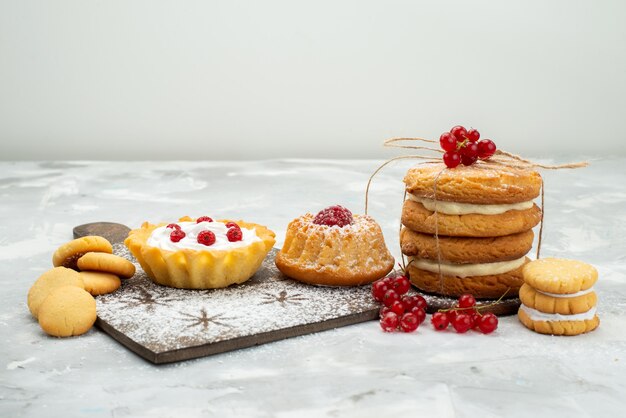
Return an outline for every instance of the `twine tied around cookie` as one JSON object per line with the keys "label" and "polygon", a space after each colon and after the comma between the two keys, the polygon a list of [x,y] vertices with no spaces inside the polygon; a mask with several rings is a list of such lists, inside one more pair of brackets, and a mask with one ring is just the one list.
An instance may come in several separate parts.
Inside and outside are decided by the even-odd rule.
{"label": "twine tied around cookie", "polygon": [[[413,159],[420,160],[424,163],[440,163],[443,151],[428,144],[438,144],[437,141],[418,137],[412,138],[399,137],[385,140],[383,146],[385,147],[424,151],[431,153],[440,154],[436,156],[421,154],[403,155],[391,158],[380,165],[371,175],[368,180],[365,193],[365,214],[368,213],[370,187],[373,179],[385,166],[395,161],[407,159]],[[502,150],[497,149],[493,156],[485,160],[479,160],[474,163],[489,168],[507,167],[521,169],[544,169],[551,170],[584,168],[590,164],[586,161],[555,165],[541,164]],[[438,229],[437,188],[439,178],[444,171],[453,169],[445,167],[435,175],[433,183],[433,191],[435,206],[434,214],[435,218],[435,241],[437,256],[438,271],[441,287],[443,287],[443,276],[441,270],[441,254]],[[544,182],[541,178],[541,211],[540,228],[538,237],[536,259],[540,258],[544,221]],[[405,271],[408,266],[405,261],[405,257],[402,252],[400,240],[400,247],[403,267]],[[399,240],[401,236],[402,224],[400,221]],[[403,202],[406,198],[407,192],[405,187]]]}

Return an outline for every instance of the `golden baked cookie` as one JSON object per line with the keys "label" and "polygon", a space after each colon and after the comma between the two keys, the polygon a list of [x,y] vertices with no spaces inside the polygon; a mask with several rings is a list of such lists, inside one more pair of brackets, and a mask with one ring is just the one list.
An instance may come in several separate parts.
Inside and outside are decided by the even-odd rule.
{"label": "golden baked cookie", "polygon": [[559,294],[571,294],[586,290],[590,288],[596,283],[598,276],[597,270],[592,266],[581,261],[555,258],[544,258],[534,261],[526,265],[523,272],[525,282],[537,290],[550,293]]}
{"label": "golden baked cookie", "polygon": [[77,263],[78,259],[88,252],[93,252],[112,253],[112,246],[109,241],[102,237],[98,236],[85,236],[61,245],[55,252],[52,259],[54,266],[62,266],[77,270],[78,270]]}
{"label": "golden baked cookie", "polygon": [[456,297],[466,293],[471,293],[476,299],[494,299],[500,297],[506,293],[505,298],[513,297],[517,297],[519,289],[523,283],[522,274],[522,266],[510,271],[504,273],[480,276],[459,277],[444,274],[441,281],[439,273],[424,270],[417,267],[410,262],[405,270],[411,282],[420,290],[430,293]]}
{"label": "golden baked cookie", "polygon": [[[284,245],[276,257],[276,265],[281,272],[287,276],[306,283],[333,286],[349,286],[366,284],[385,276],[393,268],[394,260],[386,247],[381,228],[372,218],[366,215],[354,215],[347,209],[337,206],[325,209],[316,215],[309,213],[295,219],[288,225]],[[350,221],[339,225],[330,225],[316,222],[327,211],[332,214],[333,209]]]}
{"label": "golden baked cookie", "polygon": [[85,333],[92,327],[96,319],[96,303],[94,298],[85,290],[75,286],[64,286],[56,289],[45,299],[40,308],[38,321],[42,329],[51,336],[62,337],[77,336]]}
{"label": "golden baked cookie", "polygon": [[[204,222],[183,216],[176,225],[184,233],[184,237],[177,241],[172,241],[173,228],[166,223],[155,225],[146,222],[138,229],[131,230],[125,244],[136,258],[149,277],[155,282],[162,285],[179,288],[196,289],[222,288],[230,285],[244,282],[254,275],[275,243],[275,233],[264,226],[257,224],[241,221],[221,220]],[[236,224],[241,232],[240,239],[231,242],[228,238],[229,231],[235,227],[229,224]],[[201,234],[211,235],[206,230],[213,234],[214,241],[208,245],[198,242]]]}
{"label": "golden baked cookie", "polygon": [[84,290],[84,283],[78,272],[65,267],[56,267],[47,271],[40,276],[31,287],[28,293],[27,302],[29,309],[34,318],[38,318],[38,313],[41,305],[51,292],[57,288],[67,286],[74,286]]}
{"label": "golden baked cookie", "polygon": [[533,231],[529,230],[515,234],[497,237],[485,237],[481,238],[440,236],[438,244],[434,236],[413,231],[407,228],[403,228],[400,235],[402,253],[406,255],[424,259],[439,260],[437,249],[439,246],[439,253],[442,261],[454,263],[486,263],[517,259],[526,255],[531,249],[534,236]]}
{"label": "golden baked cookie", "polygon": [[566,297],[545,294],[538,291],[525,283],[520,289],[519,296],[522,303],[528,307],[545,313],[566,315],[579,314],[587,312],[597,305],[597,296],[594,291],[571,297]]}
{"label": "golden baked cookie", "polygon": [[84,282],[85,290],[89,292],[93,296],[111,293],[118,289],[121,285],[121,281],[119,277],[113,274],[101,272],[89,271],[84,271],[79,273]]}
{"label": "golden baked cookie", "polygon": [[135,266],[128,260],[122,257],[113,254],[93,252],[89,252],[82,256],[77,262],[78,268],[82,271],[93,271],[109,273],[124,278],[131,278],[135,273]]}
{"label": "golden baked cookie", "polygon": [[433,212],[425,208],[421,203],[407,199],[403,204],[402,219],[402,224],[413,231],[429,234],[435,234],[435,226],[437,221],[439,235],[445,236],[468,237],[494,237],[514,234],[526,231],[537,225],[541,219],[541,211],[537,205],[533,205],[530,209],[522,210],[510,210],[500,214],[494,215],[471,214],[457,215],[449,215]]}
{"label": "golden baked cookie", "polygon": [[570,321],[566,320],[546,321],[541,321],[533,320],[525,310],[521,308],[518,312],[518,317],[522,324],[531,330],[542,334],[553,335],[558,335],[573,336],[589,332],[595,330],[599,325],[600,321],[597,315],[594,314],[590,319]]}
{"label": "golden baked cookie", "polygon": [[540,174],[535,171],[502,166],[486,165],[459,166],[453,169],[446,169],[444,163],[429,163],[420,165],[409,170],[404,179],[407,191],[413,195],[435,199],[434,187],[436,179],[436,199],[445,201],[482,204],[504,204],[517,203],[531,200],[539,196],[542,182]]}

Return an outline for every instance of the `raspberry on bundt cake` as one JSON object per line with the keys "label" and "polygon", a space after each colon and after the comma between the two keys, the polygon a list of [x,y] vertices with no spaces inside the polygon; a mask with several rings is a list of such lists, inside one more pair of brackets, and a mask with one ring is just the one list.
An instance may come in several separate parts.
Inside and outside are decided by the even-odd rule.
{"label": "raspberry on bundt cake", "polygon": [[331,206],[321,211],[316,215],[309,213],[295,219],[288,225],[284,246],[276,257],[276,265],[281,272],[294,279],[311,284],[337,286],[361,285],[372,282],[384,276],[393,268],[394,260],[386,247],[380,226],[368,215],[354,215],[347,209],[341,206]]}

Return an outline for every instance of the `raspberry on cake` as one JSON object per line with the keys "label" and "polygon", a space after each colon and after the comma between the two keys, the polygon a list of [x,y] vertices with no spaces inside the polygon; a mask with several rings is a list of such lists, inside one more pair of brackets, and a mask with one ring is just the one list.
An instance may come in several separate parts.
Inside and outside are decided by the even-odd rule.
{"label": "raspberry on cake", "polygon": [[131,230],[125,244],[138,261],[148,276],[156,283],[167,286],[190,289],[200,289],[221,288],[237,283],[241,283],[251,278],[258,269],[275,242],[275,234],[264,226],[242,221],[214,220],[206,215],[195,220],[188,217],[181,218],[178,223],[165,223],[154,225],[146,222],[138,229]]}
{"label": "raspberry on cake", "polygon": [[331,206],[321,211],[316,215],[309,213],[293,220],[287,228],[284,246],[276,257],[276,265],[281,272],[294,279],[311,284],[337,286],[359,285],[372,282],[384,276],[393,268],[394,260],[386,247],[380,226],[368,215],[354,215],[347,209],[341,206]]}
{"label": "raspberry on cake", "polygon": [[401,246],[403,254],[409,256],[408,274],[412,283],[423,291],[451,296],[459,296],[465,293],[471,293],[477,298],[497,298],[506,293],[506,297],[516,297],[522,282],[522,268],[529,260],[524,256],[530,251],[534,235],[531,229],[541,221],[541,209],[532,201],[540,195],[541,177],[536,171],[510,167],[490,165],[459,166],[451,170],[441,163],[419,165],[409,170],[405,178],[407,198],[404,202],[402,216]]}

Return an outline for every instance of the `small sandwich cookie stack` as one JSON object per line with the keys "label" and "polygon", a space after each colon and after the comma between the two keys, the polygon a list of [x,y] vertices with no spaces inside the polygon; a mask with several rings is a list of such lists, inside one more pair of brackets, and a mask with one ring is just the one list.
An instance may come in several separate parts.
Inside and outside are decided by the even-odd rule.
{"label": "small sandwich cookie stack", "polygon": [[523,270],[525,283],[520,290],[521,305],[518,314],[520,321],[528,328],[538,333],[554,335],[576,335],[592,331],[599,326],[599,319],[596,313],[597,297],[593,287],[598,277],[597,271],[593,266],[579,261],[551,258],[546,258],[527,263]]}
{"label": "small sandwich cookie stack", "polygon": [[526,257],[532,246],[534,235],[532,229],[541,221],[541,209],[532,201],[540,195],[542,178],[536,171],[525,169],[493,165],[459,166],[450,170],[440,163],[421,164],[409,170],[404,180],[407,194],[402,213],[401,250],[409,259],[407,273],[415,286],[425,292],[457,297],[466,293],[484,299],[498,298],[506,293],[506,297],[516,297],[523,282],[522,267],[529,261]]}

